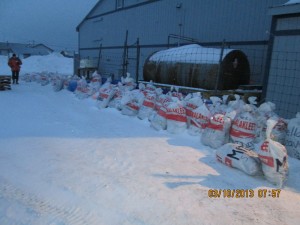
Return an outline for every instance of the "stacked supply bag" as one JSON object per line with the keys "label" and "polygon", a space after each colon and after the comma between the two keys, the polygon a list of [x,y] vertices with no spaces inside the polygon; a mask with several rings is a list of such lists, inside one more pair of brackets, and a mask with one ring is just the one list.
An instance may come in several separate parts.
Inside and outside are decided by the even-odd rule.
{"label": "stacked supply bag", "polygon": [[54,91],[57,92],[62,90],[64,86],[64,80],[65,80],[64,78],[60,76],[56,76],[54,80],[52,82],[52,86]]}
{"label": "stacked supply bag", "polygon": [[247,174],[250,175],[260,175],[261,173],[261,164],[258,155],[255,151],[246,148],[236,143],[228,143],[220,147],[216,152],[216,156],[218,161],[223,163],[230,167],[233,167],[241,170]]}
{"label": "stacked supply bag", "polygon": [[281,187],[282,187],[287,177],[288,173],[288,158],[287,151],[285,146],[276,141],[272,140],[271,135],[272,130],[276,124],[277,121],[270,118],[267,122],[266,140],[260,144],[260,148],[258,150],[259,159],[261,160],[262,164],[262,168],[264,175],[268,181]]}
{"label": "stacked supply bag", "polygon": [[188,120],[188,133],[192,135],[199,135],[207,126],[209,122],[211,116],[211,112],[209,110],[207,106],[204,102],[201,96],[201,94],[197,94],[197,96],[190,99],[186,104],[186,108]]}
{"label": "stacked supply bag", "polygon": [[154,111],[156,102],[156,93],[153,91],[147,91],[147,89],[145,93],[145,97],[144,99],[141,107],[138,113],[138,118],[142,120],[146,118],[150,119],[149,118]]}
{"label": "stacked supply bag", "polygon": [[191,121],[192,111],[199,107],[199,106],[203,104],[203,103],[200,91],[196,93],[190,94],[186,96],[184,100],[185,102],[185,106],[187,118],[187,123],[188,127],[190,127]]}
{"label": "stacked supply bag", "polygon": [[274,140],[284,145],[285,143],[286,136],[287,132],[287,121],[283,118],[280,117],[274,112],[275,108],[275,104],[271,102],[267,102],[262,104],[258,107],[257,113],[258,127],[258,131],[257,140],[258,142],[263,140],[266,139],[267,121],[271,117],[277,121],[276,125],[274,127],[271,132],[271,136],[272,140]]}
{"label": "stacked supply bag", "polygon": [[201,142],[205,145],[209,146],[216,149],[229,142],[229,132],[231,125],[231,119],[226,116],[222,114],[217,113],[211,117],[207,126],[203,132],[201,138]]}
{"label": "stacked supply bag", "polygon": [[133,78],[131,77],[130,73],[127,72],[126,75],[125,79],[124,77],[121,77],[121,81],[124,86],[125,90],[126,91],[130,91],[136,88],[137,84],[135,83]]}
{"label": "stacked supply bag", "polygon": [[298,112],[296,116],[296,118],[291,119],[288,123],[287,129],[286,142],[286,146],[288,153],[291,157],[296,158],[300,160],[300,112]]}
{"label": "stacked supply bag", "polygon": [[167,131],[171,133],[180,133],[186,130],[187,126],[187,120],[186,111],[182,102],[180,99],[176,98],[173,97],[171,102],[166,106],[166,113],[167,127]]}
{"label": "stacked supply bag", "polygon": [[49,84],[50,82],[49,77],[45,72],[41,74],[38,82],[43,86],[45,86]]}
{"label": "stacked supply bag", "polygon": [[122,110],[122,106],[121,101],[123,96],[125,92],[125,89],[122,83],[120,82],[118,82],[117,86],[113,89],[115,89],[115,93],[113,97],[109,103],[108,106],[112,108],[116,108],[118,110]]}
{"label": "stacked supply bag", "polygon": [[115,95],[116,89],[115,90],[114,85],[111,84],[111,78],[108,78],[104,84],[103,84],[99,90],[99,95],[97,99],[97,104],[99,109],[107,107],[110,101],[113,97]]}
{"label": "stacked supply bag", "polygon": [[75,95],[80,99],[82,99],[88,97],[89,90],[88,88],[88,84],[85,78],[81,78],[77,83],[77,87],[75,91]]}
{"label": "stacked supply bag", "polygon": [[224,116],[225,113],[222,106],[222,100],[218,97],[211,96],[210,99],[212,103],[212,104],[208,106],[208,108],[212,116],[210,118],[207,125],[202,134],[201,139],[202,144],[209,146],[216,149],[229,142],[229,130],[231,126],[231,119],[225,115]]}
{"label": "stacked supply bag", "polygon": [[170,96],[165,94],[160,94],[156,102],[156,107],[155,105],[156,111],[150,120],[151,121],[151,125],[154,129],[159,130],[166,130],[167,126],[167,117],[166,119],[167,107],[168,105],[172,100]]}
{"label": "stacked supply bag", "polygon": [[231,140],[235,143],[237,143],[245,147],[246,148],[254,149],[254,144],[257,134],[257,120],[255,116],[255,112],[256,108],[254,105],[254,101],[253,104],[248,104],[243,106],[243,111],[236,115],[236,116],[234,120],[233,121],[230,131],[230,136]]}
{"label": "stacked supply bag", "polygon": [[94,72],[92,75],[92,78],[89,84],[89,96],[93,96],[95,93],[99,92],[99,90],[102,84],[102,78],[100,74],[95,71]]}
{"label": "stacked supply bag", "polygon": [[150,117],[154,114],[156,103],[157,96],[162,93],[162,90],[160,89],[156,89],[151,80],[150,83],[146,84],[144,91],[144,95],[145,95],[142,105],[138,113],[138,118],[142,120],[146,118],[148,118],[149,121],[150,119]]}
{"label": "stacked supply bag", "polygon": [[131,91],[125,91],[125,93],[121,100],[122,108],[121,112],[122,112],[123,115],[133,116],[137,116],[137,115],[144,100],[144,91],[143,93],[144,88],[140,87],[142,86],[140,84],[139,88]]}

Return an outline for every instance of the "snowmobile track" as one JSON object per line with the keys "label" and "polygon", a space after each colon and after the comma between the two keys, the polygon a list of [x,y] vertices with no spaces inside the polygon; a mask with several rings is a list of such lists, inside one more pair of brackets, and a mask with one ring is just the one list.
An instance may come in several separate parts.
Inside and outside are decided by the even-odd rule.
{"label": "snowmobile track", "polygon": [[63,221],[63,224],[68,225],[77,225],[88,224],[90,225],[95,224],[96,220],[93,220],[91,213],[87,213],[83,212],[80,208],[76,207],[72,208],[68,207],[64,207],[63,205],[55,205],[49,201],[42,199],[36,196],[22,191],[22,190],[18,189],[6,182],[2,179],[0,179],[0,198],[5,198],[9,200],[13,200],[19,202],[35,211],[39,215],[51,215],[54,219],[58,219],[59,221]]}

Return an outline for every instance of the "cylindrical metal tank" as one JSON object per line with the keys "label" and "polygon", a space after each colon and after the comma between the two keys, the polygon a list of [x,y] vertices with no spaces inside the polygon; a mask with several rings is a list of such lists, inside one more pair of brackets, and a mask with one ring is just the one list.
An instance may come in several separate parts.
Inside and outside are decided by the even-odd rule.
{"label": "cylindrical metal tank", "polygon": [[216,88],[216,84],[218,83],[217,90],[225,90],[236,89],[240,85],[244,85],[249,84],[250,76],[250,69],[247,57],[242,51],[233,49],[226,49],[210,48],[203,47],[195,44],[159,51],[154,53],[146,59],[143,69],[143,76],[145,81],[149,81],[152,80],[153,82],[183,86],[201,88],[209,90],[213,90]]}

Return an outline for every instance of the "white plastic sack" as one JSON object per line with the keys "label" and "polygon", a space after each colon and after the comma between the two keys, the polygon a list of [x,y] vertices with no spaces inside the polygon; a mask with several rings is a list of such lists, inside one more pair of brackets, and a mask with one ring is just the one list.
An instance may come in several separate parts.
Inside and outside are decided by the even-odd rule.
{"label": "white plastic sack", "polygon": [[[157,130],[166,130],[167,126],[166,112],[166,108],[170,101],[171,101],[171,97],[167,95],[161,94],[158,98],[155,105],[155,109],[157,113],[155,113],[151,116],[153,116],[151,119],[151,127],[155,128]],[[158,91],[159,89],[155,90]]]}
{"label": "white plastic sack", "polygon": [[56,93],[57,92],[63,89],[64,85],[64,80],[59,78],[58,78],[54,80],[53,83],[53,89]]}
{"label": "white plastic sack", "polygon": [[141,107],[138,113],[138,118],[144,120],[142,119],[149,118],[153,111],[154,111],[156,99],[156,95],[155,93],[147,92],[145,98]]}
{"label": "white plastic sack", "polygon": [[257,175],[261,174],[262,170],[261,169],[261,164],[257,153],[250,149],[245,148],[242,146],[236,143],[228,143],[216,150],[216,156],[218,161],[223,163],[230,167],[233,167],[243,171],[244,172],[249,175]]}
{"label": "white plastic sack", "polygon": [[36,80],[33,80],[34,74],[30,74],[26,73],[25,75],[20,78],[26,82],[31,82]]}
{"label": "white plastic sack", "polygon": [[121,81],[124,85],[124,87],[126,91],[130,91],[134,89],[135,89],[135,88],[137,84],[133,81],[135,80],[131,77],[130,73],[127,72],[126,74],[126,78],[121,77]]}
{"label": "white plastic sack", "polygon": [[144,98],[144,96],[143,91],[139,90],[135,89],[137,90],[128,91],[127,90],[121,100],[122,108],[122,113],[123,115],[136,116],[143,102]]}
{"label": "white plastic sack", "polygon": [[131,100],[125,104],[122,108],[122,114],[125,115],[132,116],[136,116],[138,113],[140,106],[138,102],[136,101],[138,100],[133,99]]}
{"label": "white plastic sack", "polygon": [[263,141],[266,139],[267,121],[270,118],[274,116],[278,116],[274,113],[275,108],[275,104],[271,102],[265,102],[258,107],[257,112],[257,119],[258,131],[256,141],[258,143]]}
{"label": "white plastic sack", "polygon": [[115,88],[115,93],[112,99],[109,103],[108,106],[112,108],[116,108],[117,110],[121,110],[122,108],[121,100],[123,95],[123,91],[121,87],[119,86]]}
{"label": "white plastic sack", "polygon": [[208,105],[208,109],[209,109],[212,115],[219,114],[226,114],[222,112],[221,108],[222,108],[221,106],[222,102],[221,98],[215,96],[211,96],[210,98],[210,102],[211,100],[212,104]]}
{"label": "white plastic sack", "polygon": [[187,126],[190,127],[192,114],[193,110],[194,110],[200,106],[203,105],[203,101],[202,98],[201,93],[194,93],[193,96],[189,95],[185,98],[188,98],[187,100],[185,99],[185,106],[187,118]]}
{"label": "white plastic sack", "polygon": [[152,80],[147,84],[146,85],[145,90],[149,92],[153,92],[157,89],[156,88],[153,84],[153,81]]}
{"label": "white plastic sack", "polygon": [[47,75],[43,74],[42,76],[41,74],[39,81],[42,86],[45,86],[49,84],[50,82],[49,77]]}
{"label": "white plastic sack", "polygon": [[69,85],[70,79],[71,78],[67,78],[64,80],[64,84],[63,84],[65,89],[67,89]]}
{"label": "white plastic sack", "polygon": [[164,103],[164,105],[160,106],[159,111],[158,109],[157,113],[153,114],[153,118],[151,118],[151,127],[152,127],[157,130],[166,130],[167,126],[166,112],[166,108],[168,103]]}
{"label": "white plastic sack", "polygon": [[87,86],[85,87],[84,87],[79,90],[75,92],[76,97],[80,98],[78,99],[83,99],[89,97],[90,95],[91,90],[90,90],[88,86]]}
{"label": "white plastic sack", "polygon": [[[272,130],[271,133],[271,139],[285,145],[287,130],[287,121],[284,119],[279,117],[274,113],[272,117],[273,120],[276,120],[276,124]],[[270,117],[265,115],[266,116],[263,116],[259,117],[258,122],[260,124],[258,128],[257,141],[258,142],[266,139],[267,121]]]}
{"label": "white plastic sack", "polygon": [[177,100],[179,101],[175,101],[168,104],[166,108],[167,129],[168,132],[173,133],[180,133],[187,129],[187,122],[186,111],[181,101]]}
{"label": "white plastic sack", "polygon": [[202,105],[195,109],[191,111],[190,120],[190,125],[188,129],[188,133],[192,135],[197,135],[201,133],[207,126],[211,117],[211,114],[206,105],[207,104],[202,104]]}
{"label": "white plastic sack", "polygon": [[244,107],[245,104],[243,100],[240,99],[240,96],[235,94],[235,96],[234,94],[235,100],[229,101],[227,107],[225,111],[226,111],[225,115],[231,119],[233,121],[237,115],[241,112]]}
{"label": "white plastic sack", "polygon": [[291,157],[296,158],[300,160],[300,112],[298,112],[296,116],[296,118],[291,119],[288,123],[287,129],[286,142],[286,146],[288,153]]}
{"label": "white plastic sack", "polygon": [[74,92],[77,98],[78,97],[80,99],[84,98],[88,96],[88,92],[89,92],[87,85],[87,82],[85,78],[80,79],[77,83],[77,86],[75,92]]}
{"label": "white plastic sack", "polygon": [[259,149],[258,150],[258,154],[260,159],[262,163],[262,169],[265,176],[267,180],[279,186],[280,187],[282,187],[284,182],[286,179],[288,172],[288,157],[286,147],[281,144],[278,142],[274,141],[270,138],[271,134],[271,132],[276,123],[276,120],[269,119],[267,122],[267,139],[261,144]]}
{"label": "white plastic sack", "polygon": [[245,105],[244,108],[244,112],[241,113],[236,116],[232,123],[232,125],[230,131],[230,137],[234,143],[238,143],[243,146],[247,148],[254,149],[254,142],[256,138],[257,134],[257,124],[256,119],[252,113],[252,110],[250,105]]}
{"label": "white plastic sack", "polygon": [[155,106],[155,110],[158,112],[159,111],[161,107],[163,107],[164,104],[171,101],[171,97],[167,95],[163,94],[160,94],[157,99]]}
{"label": "white plastic sack", "polygon": [[205,145],[209,146],[216,149],[229,142],[229,130],[231,125],[231,121],[229,118],[222,114],[216,114],[212,117],[211,117],[209,122],[207,126],[203,132],[201,138],[201,142]]}
{"label": "white plastic sack", "polygon": [[175,86],[172,86],[169,93],[167,94],[170,96],[176,98],[181,101],[182,99],[183,101],[183,94],[179,92],[179,88],[177,86],[173,87]]}
{"label": "white plastic sack", "polygon": [[94,92],[94,93],[98,91],[100,88],[102,84],[102,79],[101,75],[96,72],[98,71],[94,71],[93,75],[92,73],[92,78],[89,84],[89,85]]}
{"label": "white plastic sack", "polygon": [[99,91],[98,102],[97,104],[98,108],[106,108],[108,105],[110,101],[113,97],[116,91],[115,88],[114,89],[112,85],[108,85],[110,86],[107,86],[103,88],[101,87]]}
{"label": "white plastic sack", "polygon": [[272,130],[271,135],[271,139],[280,143],[284,145],[285,145],[286,136],[287,132],[287,125],[288,125],[286,120],[282,118],[275,118],[277,119],[277,123],[276,124]]}

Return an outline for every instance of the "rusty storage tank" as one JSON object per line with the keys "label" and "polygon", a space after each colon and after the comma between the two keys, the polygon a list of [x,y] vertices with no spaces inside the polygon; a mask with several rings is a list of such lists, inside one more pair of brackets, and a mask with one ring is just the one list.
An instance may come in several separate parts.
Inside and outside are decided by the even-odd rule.
{"label": "rusty storage tank", "polygon": [[225,90],[236,89],[240,85],[244,85],[249,84],[250,76],[250,69],[247,57],[242,51],[233,49],[222,49],[202,47],[202,46],[196,44],[192,44],[179,47],[155,52],[146,59],[143,69],[143,76],[145,81],[149,81],[152,80],[153,82],[183,86],[201,88],[209,90],[213,90],[215,89],[219,73],[218,90]]}

